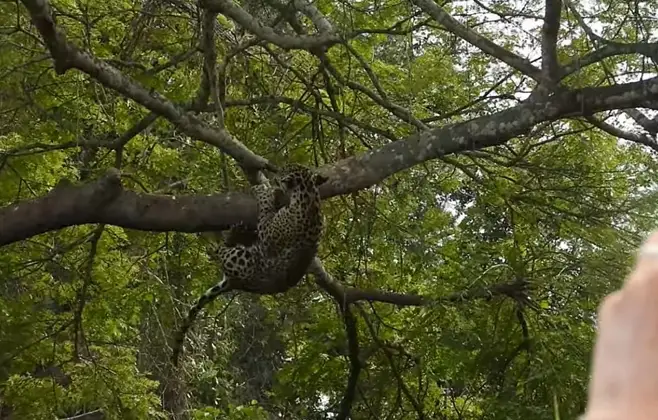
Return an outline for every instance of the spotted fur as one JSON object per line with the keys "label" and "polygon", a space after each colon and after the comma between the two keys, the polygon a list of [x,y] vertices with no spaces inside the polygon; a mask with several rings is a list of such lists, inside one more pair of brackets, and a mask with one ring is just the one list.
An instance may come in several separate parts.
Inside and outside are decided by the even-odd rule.
{"label": "spotted fur", "polygon": [[[328,179],[301,165],[290,165],[284,169],[283,175],[274,187],[261,184],[251,188],[257,199],[258,217],[256,232],[241,224],[231,227],[225,246],[219,249],[217,255],[223,271],[223,279],[204,293],[190,310],[174,342],[173,362],[176,366],[184,341],[185,335],[202,309],[218,296],[231,290],[238,290],[258,294],[272,294],[283,293],[296,286],[303,277],[317,252],[323,226],[321,211],[321,203],[318,187]],[[280,203],[281,194],[290,199],[288,204],[281,208]]]}

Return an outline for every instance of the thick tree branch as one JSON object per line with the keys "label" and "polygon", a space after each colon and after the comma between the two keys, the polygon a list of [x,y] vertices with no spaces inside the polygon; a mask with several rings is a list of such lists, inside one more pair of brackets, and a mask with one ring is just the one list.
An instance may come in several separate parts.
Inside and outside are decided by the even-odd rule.
{"label": "thick tree branch", "polygon": [[160,232],[173,230],[185,232],[199,232],[211,230],[224,230],[243,219],[256,222],[256,203],[251,195],[240,193],[231,193],[214,196],[189,196],[183,197],[145,194],[139,194],[122,189],[117,171],[112,169],[108,175],[95,182],[81,186],[63,186],[55,189],[49,194],[40,198],[0,208],[0,246],[18,241],[39,234],[69,226],[93,223],[104,223],[128,228]]}
{"label": "thick tree branch", "polygon": [[[477,150],[506,143],[512,138],[526,133],[537,124],[566,117],[588,116],[600,111],[648,106],[658,101],[658,77],[647,80],[607,87],[591,88],[562,92],[535,102],[526,102],[512,108],[465,122],[425,131],[385,145],[380,148],[327,165],[319,170],[330,179],[320,189],[323,198],[351,193],[374,185],[394,174],[424,162],[457,153]],[[104,223],[142,230],[196,232],[225,229],[232,224],[240,221],[254,223],[256,214],[255,201],[248,195],[239,193],[223,194],[215,197],[199,196],[178,197],[143,195],[121,190],[104,206],[98,207],[88,202],[90,196],[102,186],[101,182],[58,193],[54,192],[48,196],[0,209],[0,245],[11,243],[41,233],[73,225],[89,223]]]}
{"label": "thick tree branch", "polygon": [[119,172],[115,169],[111,169],[108,174],[96,182],[79,187],[72,187],[63,182],[54,188],[51,193],[38,199],[8,206],[0,209],[0,244],[6,244],[41,233],[76,224],[92,223],[108,204],[114,202],[121,191]]}
{"label": "thick tree branch", "polygon": [[562,7],[561,0],[546,0],[545,5],[545,9],[544,22],[542,28],[542,70],[545,78],[551,81],[556,81],[559,74],[559,69],[557,55],[557,42],[560,25],[560,18]]}
{"label": "thick tree branch", "polygon": [[589,115],[606,110],[644,106],[658,99],[658,76],[644,81],[607,87],[582,89],[562,92],[535,102],[526,102],[512,108],[465,122],[432,129],[415,134],[403,140],[387,144],[378,149],[339,161],[323,168],[323,173],[331,179],[321,187],[321,193],[325,198],[357,191],[378,183],[394,174],[423,162],[459,152],[472,151],[503,144],[513,137],[527,133],[534,126],[545,121],[553,121],[566,117]]}
{"label": "thick tree branch", "polygon": [[435,21],[442,25],[448,30],[486,53],[498,59],[524,74],[539,82],[545,81],[541,71],[528,60],[519,56],[516,54],[501,47],[490,40],[482,36],[466,27],[453,18],[443,9],[432,0],[411,0],[415,4],[428,14],[433,17]]}
{"label": "thick tree branch", "polygon": [[[254,34],[260,38],[272,43],[286,50],[296,49],[307,50],[316,50],[320,48],[327,48],[342,41],[339,35],[333,32],[323,32],[318,35],[303,35],[291,36],[278,34],[270,27],[264,25],[250,14],[230,0],[205,0],[202,6],[213,12],[221,13],[233,20],[238,24]],[[327,29],[325,23],[318,20],[318,14],[312,17],[319,22],[313,22],[320,25],[321,30]],[[309,11],[306,7],[302,7],[303,12]],[[298,1],[300,6],[306,2]]]}
{"label": "thick tree branch", "polygon": [[[217,52],[215,46],[215,30],[217,14],[206,10],[203,14],[202,20],[201,37],[201,48],[204,58],[201,82],[196,97],[193,102],[193,108],[198,109],[205,107],[208,103],[209,98],[216,86],[217,82]],[[220,128],[223,128],[223,124],[220,124]]]}
{"label": "thick tree branch", "polygon": [[72,68],[77,68],[106,86],[134,100],[150,110],[166,118],[176,125],[184,132],[192,137],[213,145],[225,152],[246,168],[277,170],[267,160],[255,154],[234,138],[224,129],[216,130],[185,112],[168,99],[156,93],[151,93],[136,82],[105,62],[98,60],[87,53],[79,49],[67,41],[64,34],[56,26],[50,6],[46,0],[21,0],[31,15],[34,24],[42,36],[52,56],[56,72],[62,74]]}

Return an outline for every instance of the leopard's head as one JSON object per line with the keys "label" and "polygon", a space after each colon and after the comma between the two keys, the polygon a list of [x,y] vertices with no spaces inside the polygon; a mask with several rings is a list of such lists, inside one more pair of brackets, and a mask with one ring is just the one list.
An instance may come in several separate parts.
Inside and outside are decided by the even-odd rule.
{"label": "leopard's head", "polygon": [[316,172],[316,171],[299,164],[288,164],[284,169],[280,182],[287,190],[302,190],[317,193],[318,187],[327,182],[329,178]]}

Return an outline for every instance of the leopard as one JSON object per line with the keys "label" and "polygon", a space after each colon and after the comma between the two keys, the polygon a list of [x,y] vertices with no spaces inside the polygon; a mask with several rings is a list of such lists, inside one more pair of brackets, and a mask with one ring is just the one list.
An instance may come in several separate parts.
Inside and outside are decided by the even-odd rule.
{"label": "leopard", "polygon": [[[173,364],[177,366],[187,332],[203,309],[220,295],[232,291],[240,291],[262,295],[274,295],[287,292],[301,281],[317,253],[323,230],[323,220],[319,187],[328,181],[327,177],[301,164],[288,164],[282,171],[282,176],[271,186],[265,183],[252,186],[252,191],[256,199],[258,218],[255,231],[243,223],[232,225],[223,246],[215,252],[223,273],[221,281],[206,290],[191,308],[175,338],[172,358]],[[282,197],[288,200],[287,204],[281,205]]]}

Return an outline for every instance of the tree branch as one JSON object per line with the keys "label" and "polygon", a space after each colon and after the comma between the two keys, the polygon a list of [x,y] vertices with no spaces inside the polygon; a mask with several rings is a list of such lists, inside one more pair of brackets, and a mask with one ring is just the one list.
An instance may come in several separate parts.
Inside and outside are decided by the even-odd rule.
{"label": "tree branch", "polygon": [[356,319],[349,306],[345,306],[342,310],[348,343],[348,357],[350,364],[349,374],[347,383],[340,406],[340,410],[337,419],[340,420],[348,418],[355,398],[358,379],[362,367],[359,355],[359,346],[357,324]]}
{"label": "tree branch", "polygon": [[348,341],[348,356],[350,363],[350,371],[346,388],[341,401],[339,414],[336,419],[348,419],[355,396],[358,379],[362,367],[359,355],[359,350],[358,333],[356,320],[350,308],[350,303],[345,300],[344,288],[332,278],[330,274],[325,270],[319,258],[315,257],[312,262],[309,270],[315,275],[316,283],[333,297],[343,315]]}
{"label": "tree branch", "polygon": [[546,0],[545,5],[545,9],[544,22],[542,28],[542,71],[545,78],[551,81],[557,81],[559,70],[557,55],[557,41],[560,24],[560,18],[562,6],[561,0]]}
{"label": "tree branch", "polygon": [[[341,38],[334,32],[324,32],[318,35],[303,35],[291,36],[278,34],[270,27],[264,25],[250,14],[230,0],[205,0],[202,6],[213,12],[221,13],[235,21],[235,22],[260,38],[272,43],[286,50],[298,49],[311,51],[321,48],[327,48],[341,42]],[[321,30],[327,29],[322,22],[313,22],[317,24],[320,23]],[[302,12],[308,12],[307,8],[302,8]],[[316,14],[313,19],[317,18]]]}
{"label": "tree branch", "polygon": [[74,416],[72,417],[62,418],[59,420],[102,420],[106,417],[105,416],[102,410],[98,409],[93,411]]}
{"label": "tree branch", "polygon": [[76,294],[77,306],[73,314],[74,341],[73,356],[73,360],[80,362],[81,352],[81,346],[86,343],[86,339],[83,326],[83,314],[87,301],[89,288],[93,282],[93,274],[94,264],[97,254],[98,244],[105,228],[105,224],[100,224],[95,230],[90,242],[90,251],[85,270],[82,276],[82,284]]}
{"label": "tree branch", "polygon": [[0,209],[0,239],[0,244],[6,244],[44,232],[75,224],[91,223],[106,206],[113,201],[121,190],[119,174],[116,169],[111,169],[105,176],[96,182],[76,188],[69,187],[66,182],[62,182],[52,190],[50,194],[37,199],[5,207]]}
{"label": "tree branch", "polygon": [[526,290],[528,283],[524,280],[515,280],[511,282],[497,284],[486,287],[480,287],[452,293],[448,295],[436,298],[430,298],[422,296],[368,289],[361,289],[346,287],[336,281],[332,277],[323,267],[319,259],[315,258],[309,269],[310,273],[314,274],[317,284],[343,306],[363,301],[389,303],[401,306],[423,306],[441,303],[457,303],[470,300],[483,299],[488,299],[498,296],[504,296],[515,298]]}
{"label": "tree branch", "polygon": [[484,52],[498,59],[524,74],[539,82],[545,81],[539,69],[532,65],[530,61],[516,54],[501,47],[490,40],[469,29],[453,18],[443,9],[432,0],[413,0],[411,1],[431,16],[448,30]]}
{"label": "tree branch", "polygon": [[595,33],[586,23],[578,11],[575,7],[570,0],[564,0],[565,6],[570,9],[574,16],[576,20],[581,27],[589,38],[594,42],[606,42],[606,40],[600,36]]}
{"label": "tree branch", "polygon": [[[477,150],[506,143],[513,137],[527,133],[534,125],[567,117],[588,116],[601,111],[649,106],[658,100],[658,76],[647,80],[613,86],[565,91],[534,102],[526,102],[511,108],[465,122],[424,131],[356,156],[352,156],[319,169],[330,180],[321,186],[320,191],[323,198],[351,193],[374,185],[394,174],[424,162],[457,153]],[[232,193],[213,196],[162,196],[138,194],[118,189],[116,195],[103,206],[97,206],[88,200],[104,183],[100,182],[68,190],[0,209],[0,245],[8,244],[41,233],[73,225],[89,223],[105,223],[139,230],[196,232],[225,229],[237,222],[255,223],[256,201],[246,194]]]}
{"label": "tree branch", "polygon": [[[386,109],[401,120],[413,125],[420,130],[428,129],[426,125],[414,117],[411,111],[389,101],[385,98],[379,96],[367,88],[358,83],[352,81],[348,79],[343,78],[339,72],[329,61],[327,56],[323,54],[319,58],[321,59],[322,63],[332,76],[342,85],[361,92],[365,94],[377,104]],[[367,73],[367,62],[359,60],[360,64],[364,65]]]}
{"label": "tree branch", "polygon": [[330,35],[335,32],[331,23],[313,4],[306,0],[293,0],[293,4],[296,9],[300,11],[311,20],[320,33]]}
{"label": "tree branch", "polygon": [[636,109],[630,108],[623,111],[645,130],[649,133],[653,135],[658,134],[658,117],[650,118],[640,111]]}
{"label": "tree branch", "polygon": [[245,99],[227,99],[225,105],[227,108],[231,107],[246,106],[260,104],[288,104],[294,110],[298,109],[309,114],[315,114],[334,119],[338,122],[348,126],[358,127],[362,129],[379,135],[393,141],[397,140],[395,135],[388,130],[378,128],[337,112],[315,108],[306,104],[300,100],[292,98],[279,96],[265,96]]}
{"label": "tree branch", "polygon": [[140,194],[122,189],[118,172],[113,169],[106,176],[95,182],[80,186],[65,186],[57,187],[47,195],[43,197],[0,208],[0,246],[8,244],[46,232],[70,226],[92,223],[103,223],[135,229],[159,232],[172,230],[184,232],[199,232],[213,230],[225,230],[232,224],[245,220],[253,224],[256,220],[256,202],[252,196],[242,193],[230,193],[213,196],[172,196]]}
{"label": "tree branch", "polygon": [[616,137],[631,141],[640,144],[647,146],[658,152],[658,142],[654,139],[644,134],[638,134],[625,131],[603,121],[600,121],[593,117],[586,117],[586,120],[596,127]]}
{"label": "tree branch", "polygon": [[33,23],[42,36],[53,59],[57,74],[62,74],[72,68],[76,68],[91,76],[102,84],[134,100],[150,110],[166,118],[176,125],[184,132],[192,137],[217,147],[232,157],[245,168],[261,169],[266,168],[276,172],[276,168],[265,159],[253,153],[245,146],[234,138],[224,129],[216,130],[185,112],[168,99],[156,93],[151,93],[127,76],[108,64],[93,57],[87,53],[79,49],[67,41],[64,34],[57,27],[50,7],[47,0],[21,0],[30,13]]}
{"label": "tree branch", "polygon": [[452,154],[468,151],[472,151],[503,144],[513,137],[527,133],[535,124],[567,117],[588,115],[606,110],[644,106],[658,99],[658,76],[643,81],[598,88],[587,88],[571,91],[560,92],[550,97],[533,102],[526,102],[511,108],[465,122],[432,129],[411,135],[405,139],[387,144],[378,149],[339,161],[323,168],[323,173],[331,179],[320,188],[324,198],[354,192],[376,184],[394,174],[423,162]]}
{"label": "tree branch", "polygon": [[606,58],[621,55],[638,54],[652,58],[658,62],[658,43],[620,43],[607,41],[604,46],[586,55],[573,60],[562,68],[559,78],[562,79],[585,67],[599,62]]}
{"label": "tree branch", "polygon": [[413,407],[419,420],[424,420],[425,416],[422,404],[412,395],[411,391],[405,382],[401,372],[396,365],[392,353],[387,347],[379,338],[376,330],[368,318],[367,314],[361,307],[357,306],[362,315],[362,316],[371,336],[380,349],[384,354],[388,362],[394,377],[403,393]]}
{"label": "tree branch", "polygon": [[[205,107],[208,103],[209,98],[217,84],[217,52],[215,46],[215,30],[217,15],[216,13],[205,10],[202,15],[200,47],[203,53],[203,68],[201,82],[196,97],[193,101],[193,107],[197,109]],[[223,128],[223,124],[220,124],[220,128]]]}

